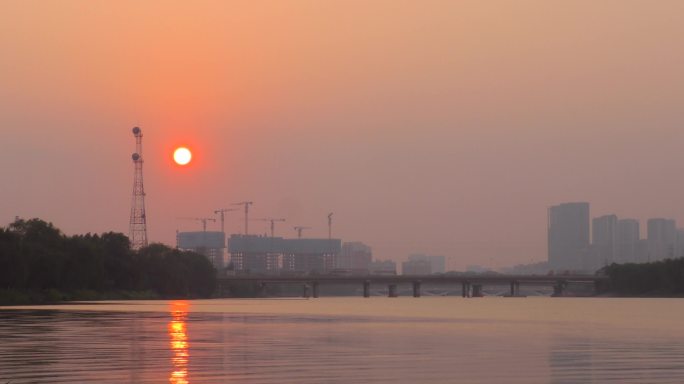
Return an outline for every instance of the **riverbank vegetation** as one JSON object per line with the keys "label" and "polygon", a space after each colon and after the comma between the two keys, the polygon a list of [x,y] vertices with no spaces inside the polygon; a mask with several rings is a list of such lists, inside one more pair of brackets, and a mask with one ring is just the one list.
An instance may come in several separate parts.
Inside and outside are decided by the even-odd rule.
{"label": "riverbank vegetation", "polygon": [[610,277],[610,285],[608,289],[614,294],[624,296],[657,296],[661,297],[684,296],[684,259],[680,258],[647,263],[635,264],[631,263],[625,264],[614,264],[604,267],[600,272]]}
{"label": "riverbank vegetation", "polygon": [[210,262],[203,256],[196,253],[177,250],[161,244],[153,244],[139,250],[132,250],[128,239],[124,234],[111,232],[105,233],[67,236],[51,224],[39,219],[24,220],[18,219],[6,228],[0,228],[0,304],[46,303],[67,300],[137,299],[172,298],[191,298],[208,297],[213,293],[216,282],[216,273]]}

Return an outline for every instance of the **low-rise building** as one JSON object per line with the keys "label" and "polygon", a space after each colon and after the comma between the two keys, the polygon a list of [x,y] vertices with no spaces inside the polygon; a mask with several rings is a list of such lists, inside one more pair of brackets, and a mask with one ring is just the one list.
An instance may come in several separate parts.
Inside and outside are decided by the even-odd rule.
{"label": "low-rise building", "polygon": [[438,255],[416,254],[411,254],[408,259],[410,261],[424,261],[430,264],[430,273],[445,273],[446,269],[446,260],[445,256]]}
{"label": "low-rise building", "polygon": [[392,260],[375,260],[370,263],[369,269],[371,274],[382,275],[396,275],[397,273],[396,262]]}
{"label": "low-rise building", "polygon": [[342,244],[341,251],[336,260],[336,268],[340,270],[349,271],[356,274],[368,273],[370,265],[372,261],[372,248],[361,242],[346,242]]}
{"label": "low-rise building", "polygon": [[409,260],[402,263],[402,275],[428,275],[432,273],[431,263],[427,260],[421,259],[416,260]]}

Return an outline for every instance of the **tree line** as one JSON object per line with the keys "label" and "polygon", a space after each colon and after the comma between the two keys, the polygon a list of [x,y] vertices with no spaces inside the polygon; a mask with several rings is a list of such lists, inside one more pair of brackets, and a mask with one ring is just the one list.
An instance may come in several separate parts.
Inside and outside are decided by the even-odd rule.
{"label": "tree line", "polygon": [[66,236],[52,224],[39,219],[18,219],[5,228],[0,227],[0,288],[6,291],[35,292],[55,291],[62,292],[88,291],[98,293],[122,291],[137,292],[149,292],[164,298],[177,298],[208,297],[213,293],[216,282],[216,271],[206,257],[193,252],[182,251],[160,244],[153,244],[138,250],[132,250],[128,237],[120,233],[108,232],[100,235],[92,234]]}
{"label": "tree line", "polygon": [[598,272],[607,275],[610,279],[610,285],[609,290],[618,295],[635,296],[680,296],[684,295],[684,258],[668,259],[655,262],[635,264],[634,263],[620,264],[612,264],[603,268]]}

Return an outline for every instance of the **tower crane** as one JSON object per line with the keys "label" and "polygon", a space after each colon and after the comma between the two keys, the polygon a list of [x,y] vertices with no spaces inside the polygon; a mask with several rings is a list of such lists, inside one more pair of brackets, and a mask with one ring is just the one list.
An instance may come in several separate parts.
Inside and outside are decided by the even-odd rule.
{"label": "tower crane", "polygon": [[216,219],[214,218],[195,218],[185,217],[181,217],[177,219],[188,220],[193,220],[202,222],[203,230],[206,233],[207,221],[211,221],[216,222]]}
{"label": "tower crane", "polygon": [[274,237],[274,234],[275,222],[283,222],[287,221],[283,218],[262,218],[256,220],[262,221],[266,221],[270,222],[271,236],[272,237]]}
{"label": "tower crane", "polygon": [[236,208],[231,209],[223,208],[214,211],[214,214],[220,214],[221,226],[221,232],[223,232],[225,236],[224,222],[224,216],[225,212],[235,211],[238,209]]}
{"label": "tower crane", "polygon": [[332,238],[332,220],[333,212],[329,213],[327,217],[328,219],[328,224],[329,240],[333,239]]}
{"label": "tower crane", "polygon": [[301,238],[302,236],[302,231],[305,229],[311,229],[311,227],[300,226],[296,226],[292,228],[297,231],[298,238]]}
{"label": "tower crane", "polygon": [[245,215],[245,235],[248,235],[248,220],[249,206],[253,204],[253,202],[249,201],[243,201],[245,202],[241,202],[232,204],[233,205],[244,205]]}

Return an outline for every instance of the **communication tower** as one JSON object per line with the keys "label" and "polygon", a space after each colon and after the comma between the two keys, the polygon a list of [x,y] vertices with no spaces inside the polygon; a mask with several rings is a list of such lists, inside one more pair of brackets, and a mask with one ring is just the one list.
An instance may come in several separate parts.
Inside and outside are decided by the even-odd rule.
{"label": "communication tower", "polygon": [[144,199],[145,195],[143,183],[143,174],[142,170],[143,166],[142,145],[142,133],[140,127],[134,127],[132,130],[136,140],[136,152],[131,156],[134,164],[134,178],[129,231],[129,236],[133,249],[139,249],[148,245],[147,236],[146,221],[145,204]]}

